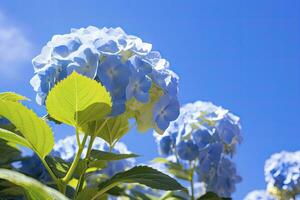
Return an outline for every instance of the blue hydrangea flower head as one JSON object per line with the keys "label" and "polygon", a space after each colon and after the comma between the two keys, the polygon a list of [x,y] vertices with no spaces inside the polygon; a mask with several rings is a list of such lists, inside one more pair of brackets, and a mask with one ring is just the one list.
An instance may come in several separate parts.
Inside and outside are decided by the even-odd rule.
{"label": "blue hydrangea flower head", "polygon": [[268,189],[272,189],[274,187],[278,189],[287,193],[299,194],[300,192],[300,151],[294,152],[288,152],[284,151],[279,153],[274,154],[266,161],[264,170],[265,172],[265,180],[267,184]]}
{"label": "blue hydrangea flower head", "polygon": [[211,131],[205,128],[201,128],[193,132],[191,137],[195,144],[197,144],[197,145],[199,149],[203,149],[207,147],[208,145],[212,143],[213,137],[213,133],[211,133]]}
{"label": "blue hydrangea flower head", "polygon": [[230,197],[235,190],[235,184],[241,181],[241,178],[237,174],[235,166],[230,159],[236,151],[236,145],[242,142],[241,131],[241,126],[238,117],[234,115],[222,107],[216,106],[209,102],[196,101],[198,102],[183,105],[180,109],[180,114],[176,120],[170,123],[163,136],[156,133],[154,133],[161,155],[167,157],[168,160],[175,157],[175,162],[180,164],[184,169],[189,169],[194,165],[197,178],[200,183],[204,183],[207,191],[212,191],[217,193],[223,197]]}
{"label": "blue hydrangea flower head", "polygon": [[267,191],[263,190],[255,190],[247,194],[245,198],[243,199],[246,200],[276,200],[276,198],[270,195]]}
{"label": "blue hydrangea flower head", "polygon": [[134,97],[134,98],[143,103],[147,103],[149,100],[149,91],[151,87],[151,79],[146,76],[142,73],[134,73],[132,77],[131,77],[128,85],[126,89],[126,95],[127,99],[130,99]]}
{"label": "blue hydrangea flower head", "polygon": [[214,173],[216,174],[211,174],[205,182],[207,186],[207,191],[211,191],[216,193],[217,194],[221,197],[230,197],[233,192],[235,192],[236,188],[235,185],[240,182],[241,182],[241,178],[237,173],[235,165],[232,161],[227,158],[223,157],[220,162],[216,172]]}
{"label": "blue hydrangea flower head", "polygon": [[[152,50],[152,45],[144,42],[139,38],[135,36],[126,34],[121,28],[104,28],[100,29],[96,27],[90,26],[86,28],[72,29],[70,33],[62,35],[55,35],[42,49],[41,53],[32,60],[35,74],[30,82],[36,93],[36,100],[38,104],[43,105],[48,94],[52,87],[60,81],[75,71],[97,81],[105,86],[112,96],[112,109],[111,116],[116,116],[126,112],[131,117],[135,118],[138,124],[144,120],[140,113],[151,116],[146,128],[158,128],[158,132],[163,132],[168,126],[170,122],[176,119],[179,112],[178,99],[177,95],[178,91],[178,77],[174,72],[169,69],[169,62],[162,58],[159,52]],[[158,117],[157,109],[163,109],[169,114]]]}
{"label": "blue hydrangea flower head", "polygon": [[163,130],[167,129],[171,121],[175,120],[178,117],[179,113],[179,108],[180,106],[178,100],[171,97],[167,95],[163,95],[158,102],[154,107],[153,113],[153,118],[159,128]]}
{"label": "blue hydrangea flower head", "polygon": [[223,145],[219,143],[215,143],[208,146],[208,147],[203,150],[199,152],[199,156],[198,161],[196,168],[196,171],[198,175],[199,180],[204,182],[207,180],[207,176],[213,176],[216,172],[219,166],[219,165],[223,151]]}
{"label": "blue hydrangea flower head", "polygon": [[176,149],[178,155],[180,159],[185,160],[191,161],[194,160],[198,156],[199,152],[198,146],[191,140],[186,140],[188,141],[182,140],[177,144]]}
{"label": "blue hydrangea flower head", "polygon": [[159,151],[161,155],[170,155],[173,147],[172,146],[172,140],[171,136],[167,135],[165,136],[163,136],[159,141]]}
{"label": "blue hydrangea flower head", "polygon": [[68,74],[70,74],[74,71],[91,78],[95,78],[97,72],[99,60],[99,55],[96,51],[89,47],[81,46],[76,53],[78,55],[74,55],[73,60],[74,61],[67,65]]}

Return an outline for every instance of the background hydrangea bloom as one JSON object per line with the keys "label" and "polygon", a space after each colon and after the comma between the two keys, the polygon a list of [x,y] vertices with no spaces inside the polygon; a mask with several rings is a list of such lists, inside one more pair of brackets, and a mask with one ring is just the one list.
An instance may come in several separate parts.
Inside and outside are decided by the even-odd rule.
{"label": "background hydrangea bloom", "polygon": [[[72,161],[74,158],[78,150],[77,140],[75,135],[73,136],[68,136],[65,138],[58,141],[55,145],[53,149],[52,155],[55,156],[59,157],[67,161]],[[114,161],[110,161],[107,165],[107,167],[100,171],[103,173],[110,177],[119,172],[130,168],[134,166],[135,160],[134,158],[129,158],[127,159]],[[92,148],[92,149],[104,151],[109,151],[109,147],[105,141],[99,138],[95,138]],[[118,141],[112,150],[112,152],[122,154],[127,154],[132,152],[128,151],[126,145]],[[87,145],[86,145],[82,153],[82,158],[85,157],[87,150]],[[88,144],[89,139],[88,139],[86,144]]]}
{"label": "background hydrangea bloom", "polygon": [[235,190],[235,184],[241,181],[241,177],[237,173],[235,165],[230,159],[236,152],[236,145],[242,142],[241,127],[239,118],[224,108],[216,106],[209,102],[205,102],[197,101],[197,102],[187,104],[181,107],[179,116],[176,121],[171,122],[164,135],[154,134],[156,138],[160,154],[167,157],[169,161],[176,159],[175,163],[179,163],[186,169],[191,168],[191,163],[194,163],[198,181],[206,184],[206,190],[215,192],[216,193],[223,197],[230,197]]}
{"label": "background hydrangea bloom", "polygon": [[[206,183],[206,187],[208,191],[212,191],[218,194],[219,196],[224,197],[230,197],[232,193],[236,190],[235,184],[240,182],[241,178],[237,173],[235,165],[232,161],[227,158],[223,157],[220,161],[217,171],[212,172],[210,169],[210,172],[206,174],[202,173],[200,177],[199,175],[200,180]],[[213,169],[215,168],[210,168]]]}
{"label": "background hydrangea bloom", "polygon": [[300,193],[300,151],[294,152],[288,152],[284,151],[279,153],[274,154],[266,161],[265,166],[265,179],[267,183],[268,190],[272,190],[273,187],[277,188],[278,190],[289,194],[293,196]]}
{"label": "background hydrangea bloom", "polygon": [[[33,155],[28,157],[24,157],[21,162],[16,165],[18,171],[19,171],[40,181],[44,183],[49,183],[52,179],[50,175],[37,155]],[[91,181],[96,180],[95,184],[98,184],[98,175],[101,175],[101,178],[106,177],[104,178],[110,177],[119,172],[124,171],[134,166],[135,162],[135,158],[128,158],[128,159],[112,161],[108,162],[105,168],[91,174],[87,178],[87,185],[92,186],[93,182]],[[78,150],[76,136],[68,136],[63,139],[59,140],[55,145],[51,155],[57,157],[61,158],[66,161],[71,162],[74,158]],[[105,151],[109,151],[109,146],[105,142],[105,141],[99,138],[95,138],[92,149]],[[132,152],[128,151],[126,145],[120,142],[117,142],[112,150],[112,152],[119,154],[128,154]],[[87,144],[82,153],[82,158],[85,157],[87,150]],[[87,141],[88,144],[89,137]],[[82,136],[79,137],[82,139]]]}
{"label": "background hydrangea bloom", "polygon": [[[152,45],[144,42],[136,36],[128,35],[120,28],[106,28],[100,29],[90,26],[86,28],[72,29],[71,33],[62,35],[55,35],[43,48],[40,55],[36,56],[32,61],[35,73],[30,82],[37,94],[36,99],[37,103],[44,104],[47,94],[54,85],[74,71],[96,80],[105,86],[112,96],[113,106],[111,115],[114,116],[127,112],[128,116],[136,118],[138,123],[138,129],[144,131],[153,126],[158,132],[162,132],[168,127],[169,123],[177,118],[179,113],[179,105],[177,96],[178,88],[178,76],[169,69],[169,63],[161,57],[160,53],[156,51],[152,51]],[[147,121],[141,114],[147,116]]]}
{"label": "background hydrangea bloom", "polygon": [[38,156],[34,154],[35,155],[29,156],[31,157],[26,157],[20,162],[20,166],[18,169],[19,171],[36,179],[46,183],[46,182],[51,181],[51,177],[41,161]]}
{"label": "background hydrangea bloom", "polygon": [[276,200],[275,197],[274,197],[267,193],[267,191],[263,190],[257,190],[253,191],[247,194],[247,196],[243,199],[246,200]]}

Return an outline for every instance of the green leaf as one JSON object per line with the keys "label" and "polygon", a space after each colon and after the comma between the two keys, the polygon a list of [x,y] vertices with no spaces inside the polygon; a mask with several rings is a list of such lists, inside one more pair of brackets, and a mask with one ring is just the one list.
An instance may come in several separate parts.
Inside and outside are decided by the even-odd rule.
{"label": "green leaf", "polygon": [[28,199],[35,200],[40,200],[44,199],[51,200],[65,200],[69,199],[57,191],[51,188],[44,185],[32,178],[26,176],[20,173],[10,170],[4,169],[0,169],[0,179],[4,179],[13,183],[21,187],[25,190],[25,192],[28,197]]}
{"label": "green leaf", "polygon": [[100,137],[106,141],[110,146],[112,146],[124,135],[129,131],[129,124],[128,119],[126,115],[119,115],[121,116],[111,118],[107,120],[102,120],[102,122],[95,122],[96,124],[95,131],[96,129],[96,135]]}
{"label": "green leaf", "polygon": [[97,195],[99,196],[103,194],[110,189],[120,184],[121,183],[137,183],[150,187],[154,189],[165,190],[186,190],[185,188],[174,179],[167,175],[157,170],[147,166],[138,166],[126,171],[118,173],[115,175],[110,179],[99,184],[100,191],[99,191]]}
{"label": "green leaf", "polygon": [[94,161],[89,161],[87,165],[87,171],[91,171],[90,169],[92,168],[96,170],[105,168],[106,166],[107,168],[107,162],[102,160],[96,160]]}
{"label": "green leaf", "polygon": [[199,198],[197,199],[200,200],[231,200],[231,198],[222,198],[220,197],[216,194],[212,192],[208,192]]}
{"label": "green leaf", "polygon": [[62,159],[58,157],[50,156],[46,156],[46,158],[45,159],[48,164],[50,168],[56,176],[56,177],[61,178],[63,178],[66,174],[71,164]]}
{"label": "green leaf", "polygon": [[112,107],[105,103],[93,103],[83,110],[82,111],[78,111],[75,115],[77,115],[78,121],[80,122],[79,125],[83,125],[89,123],[87,122],[95,121],[101,119],[109,114]]}
{"label": "green leaf", "polygon": [[60,122],[51,117],[49,114],[47,114],[43,116],[42,119],[46,121],[50,121],[55,123],[56,124],[62,124],[62,122]]}
{"label": "green leaf", "polygon": [[94,80],[90,79],[75,72],[60,82],[52,89],[48,95],[46,100],[46,104],[47,110],[51,117],[59,121],[72,126],[79,127],[87,123],[87,122],[92,121],[103,118],[110,113],[111,106],[112,106],[110,94],[107,91],[101,84]]}
{"label": "green leaf", "polygon": [[152,162],[157,163],[162,163],[166,165],[167,167],[168,172],[172,174],[178,178],[181,179],[188,181],[191,181],[192,173],[193,173],[192,170],[184,169],[184,167],[178,163],[172,162],[165,158],[158,157],[153,160],[152,161]]}
{"label": "green leaf", "polygon": [[167,191],[169,192],[165,192],[164,195],[163,195],[158,199],[161,200],[185,200],[190,199],[190,197],[187,191]]}
{"label": "green leaf", "polygon": [[[0,167],[5,168],[11,168],[11,163],[17,161],[18,161],[22,158],[21,156],[21,152],[16,145],[6,141],[2,139],[0,139]],[[0,133],[1,135],[1,131],[0,129]]]}
{"label": "green leaf", "polygon": [[2,92],[4,93],[0,93],[0,100],[13,101],[15,102],[23,100],[29,100],[29,99],[23,96],[13,92]]}
{"label": "green leaf", "polygon": [[12,143],[21,145],[28,148],[32,148],[31,144],[24,138],[10,131],[0,128],[0,138],[1,138],[7,141]]}
{"label": "green leaf", "polygon": [[77,197],[76,200],[84,200],[93,199],[91,198],[97,194],[97,189],[93,188],[86,188],[82,190]]}
{"label": "green leaf", "polygon": [[[134,109],[135,111],[129,114],[133,116],[136,120],[136,122],[137,128],[139,132],[144,132],[148,131],[151,128],[156,128],[155,123],[153,123],[153,108],[156,103],[163,94],[163,92],[159,87],[154,84],[153,83],[149,92],[149,101],[145,104],[140,102],[135,99],[134,98],[128,101],[127,100],[126,106],[132,108],[136,108]],[[163,131],[159,130],[159,134]]]}
{"label": "green leaf", "polygon": [[117,154],[109,152],[102,151],[93,149],[90,154],[90,159],[93,160],[103,160],[107,161],[116,160],[120,160],[129,158],[138,157],[138,155],[134,154],[130,153],[132,154]]}
{"label": "green leaf", "polygon": [[[47,123],[36,115],[34,112],[18,102],[0,100],[0,115],[8,119],[24,137],[30,145],[30,146],[39,156],[43,158],[50,153],[54,145],[54,138],[51,129]],[[18,137],[18,141],[25,145],[26,143],[19,138]],[[16,137],[13,139],[17,139]]]}

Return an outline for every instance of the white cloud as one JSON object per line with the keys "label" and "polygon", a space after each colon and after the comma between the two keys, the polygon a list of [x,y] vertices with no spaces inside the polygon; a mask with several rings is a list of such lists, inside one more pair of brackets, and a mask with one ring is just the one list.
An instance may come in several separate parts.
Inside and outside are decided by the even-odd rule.
{"label": "white cloud", "polygon": [[24,61],[29,61],[30,63],[32,45],[26,37],[20,28],[15,25],[0,11],[0,76],[6,75],[4,76],[15,77],[22,73],[21,72],[22,68],[24,68]]}

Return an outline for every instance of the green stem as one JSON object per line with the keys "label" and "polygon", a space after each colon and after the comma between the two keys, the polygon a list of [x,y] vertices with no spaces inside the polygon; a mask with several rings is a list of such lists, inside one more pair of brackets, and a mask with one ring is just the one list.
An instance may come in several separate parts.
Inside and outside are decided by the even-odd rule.
{"label": "green stem", "polygon": [[116,182],[108,186],[103,188],[98,192],[97,193],[91,200],[95,200],[99,197],[100,197],[106,192],[112,188],[118,185],[120,183]]}
{"label": "green stem", "polygon": [[191,187],[191,200],[194,200],[195,199],[194,194],[195,193],[194,190],[194,175],[195,167],[194,162],[191,161],[190,163],[191,171],[190,183]]}
{"label": "green stem", "polygon": [[60,192],[62,191],[62,184],[61,182],[56,176],[51,169],[48,164],[45,160],[45,159],[40,157],[40,159],[48,172],[52,178],[56,183],[57,187]]}
{"label": "green stem", "polygon": [[[63,182],[67,184],[70,180],[71,179],[76,168],[81,156],[83,150],[88,136],[89,135],[85,134],[81,144],[80,145],[77,153],[75,157],[73,162],[72,162],[71,166],[68,171],[66,175],[62,180]],[[76,127],[76,135],[78,130]]]}
{"label": "green stem", "polygon": [[[75,196],[77,196],[82,189],[84,181],[84,177],[86,170],[87,167],[85,167],[85,168],[80,176],[78,186],[77,184]],[[93,135],[90,140],[89,143],[87,151],[85,158],[85,160],[88,160],[89,157],[91,152],[93,143],[96,137]]]}
{"label": "green stem", "polygon": [[[85,160],[89,160],[89,157],[92,149],[93,143],[96,138],[97,134],[96,136],[97,131],[96,133],[97,122],[96,121],[95,129],[92,135],[91,136],[88,147],[87,152],[85,158]],[[84,176],[86,172],[87,167],[85,167],[85,168],[80,176],[78,186],[77,184],[75,196],[77,196],[82,189],[84,181]],[[107,118],[103,123],[98,130],[102,130],[102,129],[107,122]]]}

